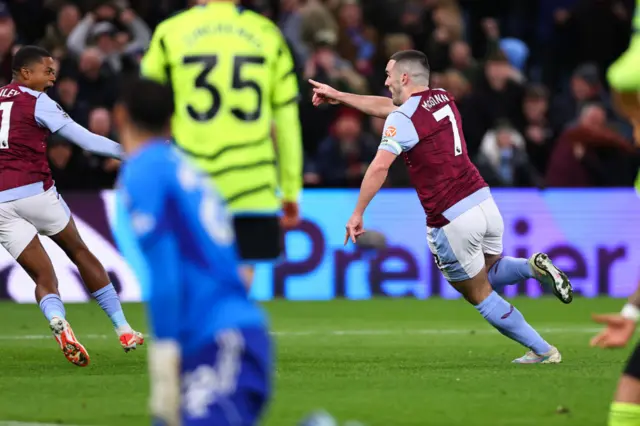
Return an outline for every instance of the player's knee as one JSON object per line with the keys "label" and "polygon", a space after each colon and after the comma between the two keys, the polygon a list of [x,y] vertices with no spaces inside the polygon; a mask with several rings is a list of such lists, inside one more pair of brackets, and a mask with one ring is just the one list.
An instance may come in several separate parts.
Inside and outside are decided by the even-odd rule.
{"label": "player's knee", "polygon": [[481,273],[470,279],[458,282],[451,282],[451,285],[470,303],[475,306],[479,304],[489,296],[493,291],[491,286],[485,273]]}
{"label": "player's knee", "polygon": [[478,305],[488,297],[493,291],[488,281],[486,286],[484,285],[481,287],[475,288],[471,291],[464,295],[463,295],[468,302],[475,306]]}
{"label": "player's knee", "polygon": [[618,385],[614,399],[615,402],[624,403],[635,404],[640,406],[640,379],[634,376],[639,375],[637,374],[632,375],[628,372],[625,372],[618,382]]}

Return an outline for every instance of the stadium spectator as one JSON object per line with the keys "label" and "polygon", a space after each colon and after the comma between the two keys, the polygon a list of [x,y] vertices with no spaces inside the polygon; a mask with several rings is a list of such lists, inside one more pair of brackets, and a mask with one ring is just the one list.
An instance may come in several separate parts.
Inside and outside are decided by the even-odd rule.
{"label": "stadium spectator", "polygon": [[358,93],[366,93],[368,89],[366,81],[360,74],[358,74],[351,63],[340,56],[336,49],[337,35],[330,31],[321,31],[316,34],[314,49],[310,58],[307,62],[305,67],[304,74],[305,80],[311,78],[317,81],[327,81],[336,86],[344,89]]}
{"label": "stadium spectator", "polygon": [[80,58],[78,70],[80,71],[78,78],[79,92],[78,97],[80,101],[85,101],[94,106],[98,105],[103,106],[112,107],[115,101],[116,83],[117,75],[108,64],[104,63],[104,56],[98,48],[92,47],[83,51]]}
{"label": "stadium spectator", "polygon": [[[117,160],[111,161],[107,158],[102,157],[83,151],[84,162],[87,166],[87,174],[91,176],[93,182],[101,187],[112,187],[115,181],[119,163]],[[92,132],[101,136],[111,138],[115,137],[112,125],[111,113],[108,109],[99,107],[92,110],[89,114],[88,129]]]}
{"label": "stadium spectator", "polygon": [[77,55],[81,55],[88,45],[96,45],[113,71],[120,72],[129,65],[126,62],[131,60],[132,56],[146,49],[151,39],[151,32],[145,22],[130,9],[120,10],[113,4],[108,3],[100,6],[93,12],[88,13],[73,30],[66,41],[69,51]]}
{"label": "stadium spectator", "polygon": [[307,45],[302,38],[302,26],[303,22],[300,10],[302,5],[300,0],[282,0],[280,4],[281,8],[281,13],[278,21],[278,25],[290,46],[296,63],[301,64],[305,63],[309,54],[309,50]]}
{"label": "stadium spectator", "polygon": [[[402,33],[390,33],[383,37],[381,41],[381,47],[376,58],[377,60],[383,62],[390,57],[396,52],[403,50],[414,50],[413,40],[406,34]],[[369,78],[372,89],[380,86],[379,82],[383,82],[386,78],[385,70],[383,66],[376,66]]]}
{"label": "stadium spectator", "polygon": [[[565,24],[568,28],[572,48],[565,53],[569,56],[564,59],[575,65],[592,61],[600,71],[602,77],[606,68],[626,49],[629,39],[634,1],[630,0],[602,1],[592,0],[578,0],[567,12]],[[598,27],[598,31],[592,30]]]}
{"label": "stadium spectator", "polygon": [[400,18],[400,25],[402,29],[412,40],[413,45],[420,49],[425,46],[428,35],[432,32],[434,24],[431,18],[431,9],[426,7],[426,3],[422,4],[414,2],[405,2]]}
{"label": "stadium spectator", "polygon": [[622,162],[620,154],[626,157],[636,154],[633,146],[619,134],[607,128],[606,110],[599,104],[587,104],[582,110],[577,124],[563,132],[560,136],[551,156],[546,176],[546,185],[550,187],[580,187],[616,185],[620,184],[619,180],[625,178],[625,174],[630,174],[632,170],[624,170],[629,166]]}
{"label": "stadium spectator", "polygon": [[599,71],[596,64],[587,64],[583,64],[576,68],[572,74],[568,92],[557,95],[553,102],[552,111],[553,127],[558,130],[562,130],[562,127],[576,119],[583,106],[595,102],[607,105],[607,100],[601,82]]}
{"label": "stadium spectator", "polygon": [[[343,90],[359,93],[367,93],[368,89],[366,80],[355,70],[350,62],[340,57],[335,48],[338,36],[330,30],[323,30],[316,34],[314,49],[305,66],[303,75],[305,81],[310,78],[339,88]],[[301,118],[306,125],[302,127],[305,148],[315,154],[319,142],[326,136],[326,132],[336,113],[330,108],[320,112],[311,106],[310,99],[310,90],[302,91],[308,96],[304,100],[305,104],[301,109]]]}
{"label": "stadium spectator", "polygon": [[337,34],[338,28],[338,24],[328,7],[319,0],[309,0],[300,8],[301,24],[301,38],[310,51],[317,40],[318,33],[328,33]]}
{"label": "stadium spectator", "polygon": [[523,116],[523,121],[519,128],[520,133],[524,136],[526,143],[526,150],[532,165],[539,174],[543,175],[546,171],[548,160],[553,146],[554,136],[554,132],[549,119],[549,96],[548,91],[544,86],[538,85],[532,85],[527,88],[523,102],[522,108]]}
{"label": "stadium spectator", "polygon": [[432,33],[428,38],[427,42],[424,48],[429,58],[430,65],[433,72],[441,72],[445,70],[449,64],[449,54],[450,44],[461,39],[463,31],[463,24],[461,15],[459,9],[454,2],[443,2],[433,10],[432,17],[435,27]]}
{"label": "stadium spectator", "polygon": [[357,71],[366,76],[370,75],[373,71],[373,60],[376,53],[377,33],[375,29],[367,25],[363,21],[362,10],[358,0],[344,0],[339,9],[339,18],[340,30],[337,50],[340,55],[355,65]]}
{"label": "stadium spectator", "polygon": [[74,157],[73,146],[63,138],[55,134],[49,141],[47,149],[47,154],[49,159],[49,163],[57,185],[63,185],[67,188],[72,189],[82,189],[82,185],[79,184],[77,177],[82,171],[74,168],[73,155]]}
{"label": "stadium spectator", "polygon": [[14,22],[8,13],[8,9],[0,2],[0,85],[8,84],[12,79],[11,63],[13,56],[13,48],[16,41],[16,30]]}
{"label": "stadium spectator", "polygon": [[482,70],[479,63],[471,55],[471,50],[469,44],[462,40],[459,40],[452,43],[449,50],[449,60],[451,64],[451,68],[460,72],[468,82],[476,82],[481,78]]}
{"label": "stadium spectator", "polygon": [[303,182],[306,187],[318,187],[321,183],[321,177],[318,172],[317,168],[316,163],[308,154],[305,154],[303,162]]}
{"label": "stadium spectator", "polygon": [[530,164],[526,151],[525,142],[523,136],[509,124],[505,122],[500,124],[485,134],[480,147],[480,151],[476,163],[481,174],[491,187],[518,187],[541,186],[542,180]]}
{"label": "stadium spectator", "polygon": [[462,73],[454,69],[448,69],[442,76],[442,87],[453,95],[456,101],[458,107],[461,111],[465,109],[464,107],[467,103],[468,97],[471,93],[472,88],[469,82]]}
{"label": "stadium spectator", "polygon": [[480,142],[487,131],[497,125],[500,120],[506,120],[512,123],[517,123],[521,121],[521,107],[524,89],[514,76],[514,70],[502,52],[498,51],[487,58],[484,67],[484,79],[475,89],[470,98],[469,112],[462,119],[467,121],[465,125],[465,135],[469,150],[473,152],[478,149]]}
{"label": "stadium spectator", "polygon": [[51,97],[59,103],[68,114],[75,118],[75,121],[82,125],[87,124],[90,105],[85,101],[78,100],[78,93],[79,89],[78,82],[69,75],[62,75],[58,80],[54,90],[52,90]]}
{"label": "stadium spectator", "polygon": [[70,3],[68,4],[64,4],[58,11],[57,16],[57,20],[47,26],[45,35],[39,44],[44,48],[51,52],[59,50],[66,50],[67,39],[76,26],[80,21],[81,14],[80,11],[76,5]]}
{"label": "stadium spectator", "polygon": [[319,185],[337,187],[358,187],[369,164],[377,151],[378,139],[363,131],[361,123],[362,116],[352,110],[343,109],[340,113],[333,127],[333,132],[320,145],[317,156],[316,169],[320,179]]}

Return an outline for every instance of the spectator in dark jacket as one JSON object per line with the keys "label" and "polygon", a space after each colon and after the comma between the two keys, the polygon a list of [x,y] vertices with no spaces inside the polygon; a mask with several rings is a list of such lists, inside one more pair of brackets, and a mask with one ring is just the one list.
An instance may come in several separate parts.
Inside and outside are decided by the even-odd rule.
{"label": "spectator in dark jacket", "polygon": [[560,136],[552,153],[546,175],[546,185],[550,187],[582,187],[597,186],[604,183],[609,179],[608,175],[616,170],[608,167],[599,154],[604,149],[630,156],[635,156],[635,151],[631,143],[627,141],[617,133],[607,128],[606,113],[602,106],[595,104],[590,104],[583,108],[577,125],[565,130]]}
{"label": "spectator in dark jacket", "polygon": [[326,138],[320,145],[317,156],[316,169],[320,177],[320,184],[324,186],[353,187],[359,186],[369,163],[372,161],[377,151],[377,139],[362,131],[361,115],[355,111],[345,109],[339,115],[336,121],[331,135]]}
{"label": "spectator in dark jacket", "polygon": [[584,106],[591,103],[599,103],[605,105],[607,112],[610,112],[607,95],[603,90],[598,68],[595,64],[584,64],[575,69],[570,80],[569,92],[557,95],[553,103],[551,116],[553,129],[558,132],[562,131],[565,125],[575,120]]}
{"label": "spectator in dark jacket", "polygon": [[77,6],[70,4],[65,4],[58,10],[56,22],[49,24],[46,30],[45,36],[39,43],[42,47],[52,52],[57,49],[66,50],[67,39],[80,20],[80,12]]}
{"label": "spectator in dark jacket", "polygon": [[525,138],[526,146],[526,150],[532,165],[540,174],[544,175],[553,146],[555,134],[548,118],[549,108],[549,94],[544,86],[536,85],[531,85],[527,89],[522,108],[523,114],[523,123],[519,126],[519,130]]}
{"label": "spectator in dark jacket", "polygon": [[542,182],[539,176],[529,162],[526,151],[524,137],[507,123],[502,123],[494,129],[488,132],[483,139],[477,161],[477,166],[481,174],[490,186],[515,187],[539,186]]}
{"label": "spectator in dark jacket", "polygon": [[[0,19],[0,86],[7,84],[11,81],[12,77],[11,62],[12,62],[13,54],[12,49],[16,41],[15,38],[15,25],[12,19],[8,18]],[[0,18],[2,18],[2,11],[0,8]]]}
{"label": "spectator in dark jacket", "polygon": [[82,53],[79,63],[79,72],[78,81],[79,89],[78,100],[83,102],[85,101],[94,106],[103,106],[112,107],[115,102],[115,98],[117,90],[116,81],[116,75],[107,63],[103,63],[103,56],[97,48],[88,48]]}
{"label": "spectator in dark jacket", "polygon": [[515,71],[502,52],[498,51],[489,57],[485,64],[485,81],[475,89],[469,99],[468,112],[463,119],[465,127],[465,135],[467,143],[471,151],[476,151],[485,133],[497,125],[502,119],[512,123],[519,123],[522,119],[521,107],[524,91],[523,87],[514,79]]}

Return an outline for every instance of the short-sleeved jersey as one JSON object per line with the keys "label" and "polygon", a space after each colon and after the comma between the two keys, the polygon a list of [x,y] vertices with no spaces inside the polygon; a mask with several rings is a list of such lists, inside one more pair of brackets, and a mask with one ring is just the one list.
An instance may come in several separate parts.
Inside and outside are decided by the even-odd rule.
{"label": "short-sleeved jersey", "polygon": [[168,19],[157,27],[148,50],[141,64],[142,75],[163,83],[170,83],[173,89],[176,107],[172,122],[175,143],[212,177],[219,191],[234,211],[262,209],[276,211],[281,207],[276,192],[278,185],[275,151],[271,137],[274,110],[297,101],[299,93],[293,60],[284,38],[276,25],[263,16],[235,5],[231,2],[214,2],[204,6],[197,6]]}
{"label": "short-sleeved jersey", "polygon": [[2,192],[28,185],[42,182],[44,191],[50,188],[53,183],[46,153],[46,143],[48,136],[72,121],[62,108],[44,93],[31,90],[16,83],[12,83],[0,89],[0,201],[11,201],[1,196]]}
{"label": "short-sleeved jersey", "polygon": [[402,155],[409,171],[410,177],[427,216],[428,226],[437,228],[446,225],[449,221],[442,215],[446,210],[487,185],[475,166],[468,157],[466,143],[463,135],[461,118],[452,96],[443,89],[430,89],[413,95],[400,107],[388,116],[385,124],[381,143],[379,149],[387,150],[397,155]]}
{"label": "short-sleeved jersey", "polygon": [[222,329],[262,328],[266,325],[263,313],[249,298],[239,274],[233,230],[223,202],[212,187],[206,176],[196,170],[176,148],[160,140],[152,142],[130,157],[122,169],[118,183],[118,206],[114,229],[115,237],[140,280],[146,298],[149,304],[150,322],[156,338],[178,340],[185,352],[194,352],[213,341],[213,337]]}

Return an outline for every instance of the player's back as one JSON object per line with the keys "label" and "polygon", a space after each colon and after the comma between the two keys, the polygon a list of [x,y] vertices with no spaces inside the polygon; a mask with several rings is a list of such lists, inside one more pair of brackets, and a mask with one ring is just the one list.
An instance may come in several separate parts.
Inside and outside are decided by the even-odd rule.
{"label": "player's back", "polygon": [[[152,312],[159,305],[154,303],[154,293],[158,292],[156,287],[171,283],[178,287],[176,296],[183,321],[179,324],[181,345],[187,350],[200,347],[211,339],[219,330],[243,328],[262,328],[265,320],[262,311],[250,300],[239,276],[232,229],[223,205],[205,177],[199,173],[170,145],[157,143],[132,157],[122,172],[122,184],[127,192],[136,191],[136,182],[145,181],[157,186],[156,190],[147,186],[148,197],[157,197],[159,204],[154,215],[147,212],[137,215],[134,199],[131,222],[137,235],[144,234],[146,229],[155,228],[148,236],[139,240],[148,252],[157,253],[157,258],[168,264],[151,266],[149,270],[162,270],[162,276],[149,276],[151,289],[149,295]],[[152,322],[162,321],[162,313],[152,313]],[[135,197],[132,192],[129,197]]]}
{"label": "player's back", "polygon": [[[286,43],[276,25],[263,16],[236,6],[231,2],[214,2],[204,6],[194,7],[165,21],[157,28],[150,48],[142,62],[142,74],[151,78],[170,81],[173,88],[176,108],[172,121],[172,129],[177,145],[186,152],[213,178],[227,200],[236,195],[228,190],[238,191],[238,174],[228,172],[238,170],[257,173],[253,180],[267,188],[276,188],[278,184],[275,166],[275,153],[271,139],[271,130],[274,105],[297,99],[298,90],[292,63],[280,60],[284,51],[289,52]],[[267,207],[280,208],[276,198],[272,195],[266,200]],[[158,63],[167,64],[161,70]]]}
{"label": "player's back", "polygon": [[[427,216],[429,227],[441,227],[448,223],[447,218],[443,215],[447,210],[487,185],[468,156],[466,143],[463,135],[461,118],[452,96],[443,89],[430,89],[423,92],[415,94],[400,107],[394,114],[402,114],[409,118],[415,130],[416,137],[413,143],[403,149],[403,155],[409,171],[412,182],[415,187]],[[385,132],[395,131],[387,128]]]}
{"label": "player's back", "polygon": [[48,129],[39,125],[36,119],[36,106],[40,93],[21,86],[15,82],[0,88],[0,202],[11,201],[11,196],[6,192],[4,198],[1,192],[28,185],[42,182],[45,190],[52,186],[53,182],[46,154],[46,140],[50,133]]}
{"label": "player's back", "polygon": [[[272,67],[279,47],[277,27],[261,16],[234,6],[231,1],[192,8],[162,23],[158,34],[167,34],[162,40],[174,93],[176,109],[172,124],[176,139],[181,145],[194,147],[199,153],[210,146],[196,141],[214,138],[226,143],[243,142],[267,138],[270,132],[271,112]],[[232,126],[242,124],[242,132],[225,132]]]}

